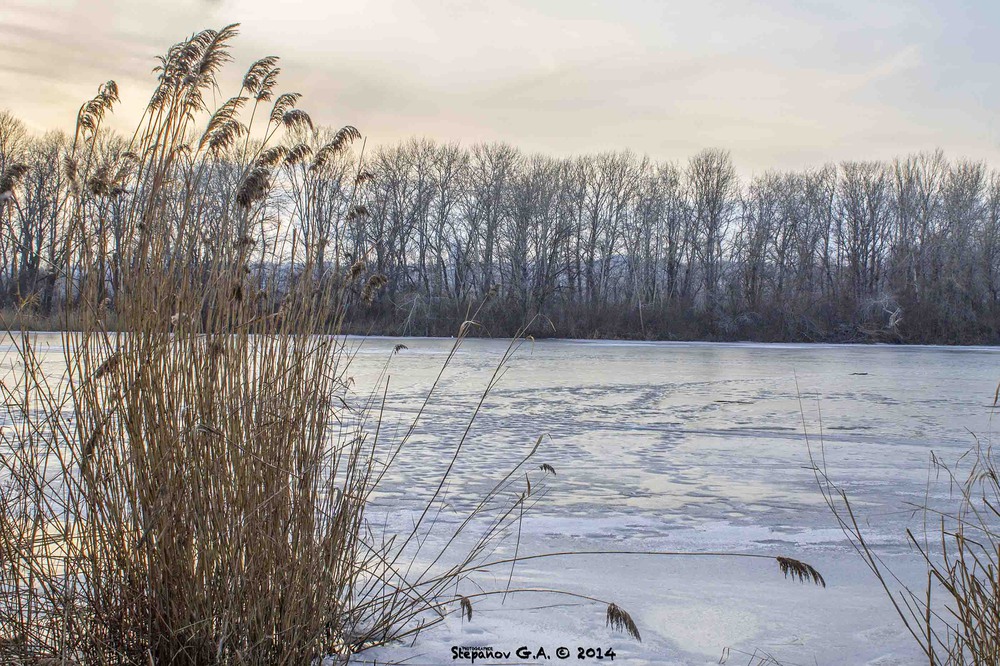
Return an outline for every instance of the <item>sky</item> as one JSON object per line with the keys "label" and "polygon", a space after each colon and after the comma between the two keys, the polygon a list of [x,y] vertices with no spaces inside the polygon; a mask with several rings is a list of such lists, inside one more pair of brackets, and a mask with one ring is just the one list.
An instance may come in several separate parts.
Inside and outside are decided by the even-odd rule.
{"label": "sky", "polygon": [[844,160],[882,159],[940,148],[950,157],[982,160],[1000,167],[1000,4],[994,1],[930,0],[743,0],[435,0],[1,0],[0,5],[0,104],[36,130],[71,129],[77,108],[107,79],[117,80],[123,100],[112,122],[121,131],[134,127],[154,85],[155,56],[199,29],[241,23],[234,59],[222,81],[224,95],[236,94],[243,71],[259,56],[281,56],[282,90],[302,92],[301,104],[318,124],[358,126],[372,146],[420,137],[465,145],[502,140],[529,152],[565,155],[627,149],[660,160],[683,162],[703,148],[727,148],[741,173],[810,168]]}

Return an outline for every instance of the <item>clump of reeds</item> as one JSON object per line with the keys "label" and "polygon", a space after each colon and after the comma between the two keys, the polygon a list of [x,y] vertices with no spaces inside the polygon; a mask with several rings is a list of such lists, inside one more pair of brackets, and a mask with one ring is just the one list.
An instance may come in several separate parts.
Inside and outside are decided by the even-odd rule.
{"label": "clump of reeds", "polygon": [[[74,188],[69,252],[76,263],[63,274],[63,288],[74,305],[74,333],[64,333],[64,377],[47,377],[30,336],[16,338],[22,369],[3,386],[8,427],[3,430],[0,620],[0,657],[61,659],[81,663],[303,663],[319,655],[345,652],[367,479],[364,433],[332,426],[351,419],[344,400],[342,341],[310,334],[335,331],[338,291],[334,283],[317,283],[314,262],[287,264],[290,248],[273,250],[273,263],[251,251],[277,170],[267,165],[264,143],[245,141],[250,129],[236,114],[249,98],[257,105],[270,101],[276,81],[273,58],[252,66],[240,94],[212,113],[205,105],[237,30],[202,31],[174,47],[160,62],[158,87],[129,146],[119,154],[103,154],[102,123],[118,99],[117,87],[110,81],[79,112],[75,142],[65,165]],[[263,127],[264,141],[309,121],[279,95]],[[115,215],[123,279],[116,291],[107,282],[105,216]],[[295,271],[297,284],[280,298],[271,271],[284,267]],[[108,304],[112,299],[118,331],[108,330]],[[207,115],[204,131],[194,124]]]}
{"label": "clump of reeds", "polygon": [[980,446],[976,446],[958,462],[970,465],[964,472],[932,455],[932,466],[949,484],[948,503],[943,506],[927,504],[915,508],[914,512],[924,516],[922,535],[907,529],[906,538],[926,568],[926,582],[922,587],[905,585],[886,565],[874,547],[869,544],[847,493],[830,478],[822,456],[814,464],[818,482],[825,501],[851,544],[871,571],[908,631],[931,665],[963,666],[968,664],[981,665],[1000,663],[1000,479],[997,462],[991,448]]}
{"label": "clump of reeds", "polygon": [[[158,67],[158,85],[131,142],[109,153],[102,124],[118,99],[117,85],[108,81],[79,111],[75,141],[63,164],[71,189],[71,226],[61,278],[67,300],[62,373],[52,376],[29,333],[8,333],[18,352],[14,371],[0,383],[4,399],[0,439],[0,661],[56,659],[59,663],[298,664],[325,656],[346,656],[440,623],[452,604],[471,621],[471,600],[453,604],[456,584],[488,556],[544,488],[518,473],[524,460],[487,494],[434,554],[422,549],[443,503],[443,491],[469,431],[461,438],[412,530],[385,541],[368,524],[369,499],[418,425],[419,413],[402,439],[387,446],[379,437],[377,401],[357,398],[346,373],[351,357],[339,332],[359,278],[361,301],[370,302],[387,281],[356,260],[343,277],[327,267],[322,242],[307,215],[318,208],[324,181],[361,133],[350,125],[314,147],[319,135],[307,113],[295,108],[297,93],[277,93],[277,58],[263,58],[249,67],[240,92],[213,111],[206,106],[236,28],[200,32],[171,48]],[[302,234],[277,224],[266,234],[280,183],[300,205]],[[116,242],[121,261],[109,267],[106,248]],[[8,169],[1,184],[12,189],[22,173]],[[517,344],[513,344],[484,393],[492,389]],[[354,181],[363,185],[371,177],[360,171]],[[476,530],[471,545],[461,535]]]}

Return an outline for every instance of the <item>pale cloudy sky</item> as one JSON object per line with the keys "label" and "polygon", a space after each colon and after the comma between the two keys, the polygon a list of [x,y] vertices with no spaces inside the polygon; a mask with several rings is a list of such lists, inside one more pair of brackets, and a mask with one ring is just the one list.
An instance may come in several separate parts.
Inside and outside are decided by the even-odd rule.
{"label": "pale cloudy sky", "polygon": [[435,0],[0,0],[0,103],[37,129],[71,127],[77,106],[109,77],[118,81],[124,102],[114,121],[122,128],[133,126],[152,88],[154,56],[197,29],[241,22],[228,94],[235,94],[242,71],[258,56],[282,56],[283,89],[303,92],[302,105],[318,123],[356,125],[376,144],[418,135],[463,143],[503,140],[527,150],[561,155],[626,148],[660,159],[683,160],[704,147],[728,148],[742,173],[805,167],[838,160],[883,158],[940,147],[948,154],[1000,164],[1000,7],[996,0],[685,0],[492,0],[485,2]]}

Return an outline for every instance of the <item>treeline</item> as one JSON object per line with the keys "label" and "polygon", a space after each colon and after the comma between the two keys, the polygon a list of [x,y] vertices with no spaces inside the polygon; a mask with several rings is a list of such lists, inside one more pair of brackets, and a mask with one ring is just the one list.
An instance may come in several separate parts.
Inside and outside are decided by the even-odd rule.
{"label": "treeline", "polygon": [[[190,166],[199,178],[173,184],[174,199],[158,204],[163,216],[198,209],[197,235],[206,250],[233,239],[248,246],[248,264],[262,266],[312,261],[320,280],[340,281],[358,260],[384,279],[384,289],[357,299],[349,325],[356,331],[417,335],[449,335],[473,316],[484,334],[507,336],[532,319],[535,335],[677,339],[994,343],[1000,341],[1000,175],[978,162],[948,161],[939,151],[886,162],[847,162],[802,172],[768,173],[741,180],[726,152],[706,149],[683,164],[657,162],[625,151],[563,159],[525,154],[504,143],[463,147],[418,140],[372,150],[327,150],[338,134],[303,123],[263,161],[261,214],[242,227],[231,193],[252,183],[243,164],[224,150],[191,151],[207,164]],[[90,248],[66,244],[72,165],[66,159],[74,138],[55,133],[32,137],[14,116],[0,113],[0,217],[0,307],[47,314],[74,307],[74,295],[59,287],[56,275],[74,275],[75,265],[95,266],[106,278],[107,308],[127,277],[116,264],[121,233],[118,212],[131,194],[128,140],[103,133],[96,142],[86,204],[93,207]],[[236,141],[221,129],[216,138],[229,149]],[[294,282],[294,274],[266,277]]]}

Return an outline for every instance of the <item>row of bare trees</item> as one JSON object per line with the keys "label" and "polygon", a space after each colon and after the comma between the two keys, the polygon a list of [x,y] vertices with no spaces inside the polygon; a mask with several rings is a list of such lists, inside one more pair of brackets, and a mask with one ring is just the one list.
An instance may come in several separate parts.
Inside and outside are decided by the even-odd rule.
{"label": "row of bare trees", "polygon": [[[230,199],[217,194],[235,187],[245,169],[220,150],[193,191],[174,183],[176,198],[163,206],[204,210],[198,237],[207,250],[224,239],[247,238],[249,260],[261,267],[275,261],[280,248],[302,248],[292,265],[310,261],[320,279],[339,280],[358,259],[386,278],[386,287],[370,305],[354,310],[358,329],[410,334],[450,334],[473,312],[491,335],[508,334],[539,313],[539,332],[570,336],[795,340],[883,340],[917,342],[998,342],[1000,336],[1000,175],[981,163],[947,160],[937,151],[888,162],[847,162],[804,172],[768,173],[741,180],[726,151],[705,150],[681,165],[657,162],[625,151],[564,159],[524,154],[505,143],[463,147],[417,140],[367,151],[338,148],[355,137],[304,125],[272,154],[267,175],[270,194],[255,229],[239,228],[239,215],[214,209]],[[42,314],[73,305],[73,294],[59,292],[55,275],[72,273],[79,257],[94,257],[106,277],[108,305],[128,278],[116,263],[121,239],[118,209],[130,195],[126,141],[110,133],[101,137],[98,175],[86,183],[93,212],[92,248],[66,245],[71,138],[56,133],[32,137],[15,117],[0,113],[0,308],[33,308]],[[212,220],[227,220],[227,228],[217,228]]]}
{"label": "row of bare trees", "polygon": [[[590,336],[843,340],[866,339],[955,342],[997,341],[1000,210],[1000,176],[980,163],[948,162],[939,151],[890,162],[851,162],[798,173],[766,173],[742,182],[725,151],[705,150],[682,165],[655,162],[626,152],[562,159],[524,155],[507,145],[479,145],[467,150],[419,140],[377,151],[367,162],[375,186],[363,193],[368,215],[357,225],[368,233],[380,268],[390,276],[392,307],[437,333],[454,324],[456,306],[496,291],[495,325],[503,332],[537,312],[550,316],[560,334]],[[443,315],[445,328],[433,325]]]}

